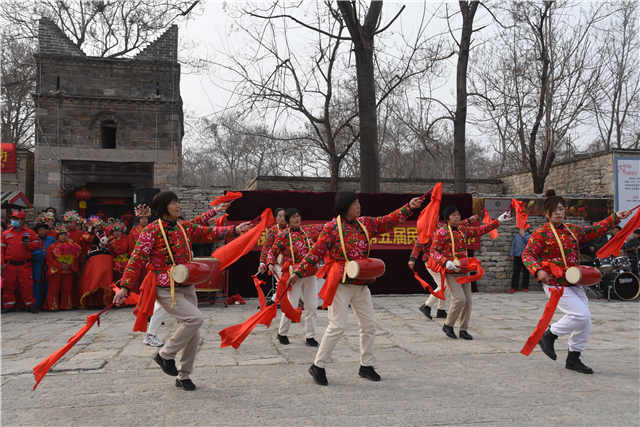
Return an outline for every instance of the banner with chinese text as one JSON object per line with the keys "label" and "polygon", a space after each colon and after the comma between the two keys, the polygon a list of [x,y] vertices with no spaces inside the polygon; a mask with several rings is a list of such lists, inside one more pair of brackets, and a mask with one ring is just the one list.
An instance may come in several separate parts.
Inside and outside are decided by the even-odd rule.
{"label": "banner with chinese text", "polygon": [[17,171],[16,152],[16,148],[15,144],[9,143],[1,143],[1,173],[16,173]]}

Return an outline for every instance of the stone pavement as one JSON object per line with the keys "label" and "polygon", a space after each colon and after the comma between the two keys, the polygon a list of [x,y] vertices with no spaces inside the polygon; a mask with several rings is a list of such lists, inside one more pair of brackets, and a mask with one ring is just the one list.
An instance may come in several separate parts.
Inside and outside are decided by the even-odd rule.
{"label": "stone pavement", "polygon": [[[450,340],[441,332],[441,320],[428,321],[417,309],[423,296],[374,296],[378,328],[376,344],[377,368],[384,380],[374,384],[358,377],[358,333],[353,314],[346,334],[334,353],[334,363],[327,367],[329,387],[316,386],[307,372],[316,350],[305,346],[302,325],[292,325],[289,346],[281,346],[276,339],[276,322],[268,329],[260,325],[238,350],[219,348],[218,330],[243,320],[256,311],[255,300],[244,306],[204,306],[203,338],[193,379],[199,388],[193,392],[179,391],[151,360],[155,350],[142,344],[142,335],[130,332],[134,320],[130,309],[112,310],[73,348],[33,392],[32,367],[60,346],[83,325],[88,311],[31,314],[13,313],[2,316],[2,425],[281,425],[317,424],[322,425],[562,425],[623,426],[640,424],[639,303],[591,301],[593,331],[583,360],[597,371],[591,376],[565,370],[566,337],[558,339],[559,359],[553,362],[536,349],[530,357],[521,356],[518,351],[536,323],[546,300],[541,292],[513,294],[475,294],[471,330],[475,341]],[[319,313],[319,335],[327,324],[326,310]],[[162,331],[163,335],[174,327],[173,321]]]}

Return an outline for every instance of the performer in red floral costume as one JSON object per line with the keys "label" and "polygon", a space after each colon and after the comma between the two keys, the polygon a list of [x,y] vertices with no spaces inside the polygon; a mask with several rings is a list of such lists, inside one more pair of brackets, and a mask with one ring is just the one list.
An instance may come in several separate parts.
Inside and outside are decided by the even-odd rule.
{"label": "performer in red floral costume", "polygon": [[[301,218],[300,211],[296,208],[286,209],[285,218],[288,228],[284,229],[275,240],[267,258],[268,267],[272,272],[277,262],[278,255],[283,255],[283,266],[290,265],[294,270],[307,254],[317,239],[322,229],[322,224],[306,225],[301,225]],[[294,308],[297,308],[301,295],[304,303],[304,316],[306,345],[314,347],[318,346],[315,336],[317,313],[317,293],[315,273],[317,269],[313,268],[306,272],[304,277],[288,290],[288,298]],[[283,312],[278,333],[279,342],[285,345],[289,344],[288,333],[291,321]]]}
{"label": "performer in red floral costume", "polygon": [[64,226],[58,226],[56,232],[58,237],[56,242],[50,245],[47,251],[46,257],[46,261],[48,273],[48,285],[46,301],[44,307],[45,310],[55,311],[60,310],[68,310],[72,308],[72,290],[74,274],[78,271],[81,252],[81,247],[68,237],[68,232]]}
{"label": "performer in red floral costume", "polygon": [[562,277],[555,277],[552,273],[556,265],[562,272],[569,267],[579,265],[580,261],[579,247],[584,244],[601,236],[623,219],[630,215],[631,211],[623,211],[616,213],[593,225],[581,226],[564,223],[567,206],[566,201],[552,190],[547,190],[544,206],[547,223],[533,232],[522,255],[523,263],[533,276],[544,284],[545,293],[550,297],[552,292],[557,286],[565,285],[557,306],[565,315],[547,329],[539,343],[544,353],[554,361],[557,357],[553,344],[559,336],[570,334],[568,342],[569,348],[565,368],[587,374],[592,374],[593,370],[581,362],[580,357],[588,340],[591,329],[591,319],[587,296],[582,286],[572,286]]}
{"label": "performer in red floral costume", "polygon": [[459,211],[456,206],[450,205],[443,208],[441,219],[446,223],[436,231],[433,238],[428,263],[428,271],[437,282],[441,282],[443,273],[452,297],[451,307],[443,326],[443,330],[449,338],[457,338],[453,329],[456,322],[460,318],[460,338],[472,340],[472,335],[468,333],[468,329],[472,306],[471,286],[467,283],[460,283],[458,279],[469,274],[459,266],[469,259],[466,246],[469,236],[479,237],[498,227],[500,223],[512,218],[505,212],[500,217],[489,224],[476,227],[464,224]]}
{"label": "performer in red floral costume", "polygon": [[[198,307],[195,286],[175,284],[169,274],[170,269],[177,264],[182,264],[191,260],[191,242],[209,243],[218,240],[225,240],[233,234],[239,234],[250,229],[250,223],[246,222],[234,227],[209,227],[200,225],[194,221],[179,221],[181,211],[177,195],[169,191],[164,191],[155,196],[152,203],[152,210],[160,219],[151,223],[141,232],[120,284],[121,288],[114,298],[114,303],[118,305],[123,303],[130,291],[137,292],[142,291],[140,298],[144,306],[138,305],[138,313],[134,330],[146,332],[148,320],[153,312],[153,304],[156,299],[168,313],[174,316],[179,322],[179,327],[166,341],[164,345],[154,358],[165,374],[177,377],[176,386],[185,390],[195,390],[195,385],[190,378],[200,338],[199,331],[204,319]],[[180,370],[175,367],[175,355],[182,350]],[[148,272],[141,286],[138,279],[143,268]],[[147,307],[148,298],[153,299]]]}
{"label": "performer in red floral costume", "polygon": [[335,346],[344,333],[349,305],[351,305],[360,325],[360,363],[359,376],[374,381],[380,381],[380,375],[374,370],[375,360],[373,349],[375,334],[375,323],[372,299],[367,282],[345,279],[344,266],[347,261],[367,258],[370,248],[370,238],[390,230],[393,226],[406,220],[422,203],[423,198],[414,198],[405,206],[387,215],[380,217],[360,217],[360,202],[354,192],[341,192],[336,195],[336,217],[324,225],[318,239],[289,280],[291,286],[314,270],[316,265],[324,258],[327,278],[320,295],[323,299],[323,306],[329,306],[328,314],[329,324],[324,334],[309,373],[318,385],[328,385],[325,369]]}

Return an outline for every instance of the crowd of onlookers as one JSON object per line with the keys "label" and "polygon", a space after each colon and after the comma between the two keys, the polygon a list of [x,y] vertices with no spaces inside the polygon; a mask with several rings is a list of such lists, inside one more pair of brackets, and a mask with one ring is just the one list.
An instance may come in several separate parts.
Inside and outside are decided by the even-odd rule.
{"label": "crowd of onlookers", "polygon": [[26,224],[26,212],[18,210],[12,210],[7,224],[2,224],[2,311],[5,312],[23,308],[34,313],[40,310],[59,310],[83,306],[81,284],[83,272],[88,260],[95,255],[108,255],[110,269],[109,279],[117,281],[122,274],[140,232],[150,218],[150,209],[144,205],[139,205],[136,209],[135,225],[133,215],[124,215],[118,219],[101,216],[92,216],[86,219],[81,217],[76,211],[65,212],[62,218],[57,218],[55,208],[49,208],[41,212],[31,227]]}

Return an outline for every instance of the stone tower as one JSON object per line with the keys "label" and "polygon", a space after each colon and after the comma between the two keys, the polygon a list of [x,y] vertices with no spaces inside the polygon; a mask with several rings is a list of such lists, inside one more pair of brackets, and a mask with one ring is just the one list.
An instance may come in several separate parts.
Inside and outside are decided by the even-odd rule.
{"label": "stone tower", "polygon": [[136,190],[180,185],[183,126],[183,115],[180,91],[180,66],[177,60],[178,26],[173,26],[133,58],[117,59],[85,56],[50,19],[42,18],[39,23],[39,51],[36,56],[37,68],[37,82],[34,97],[36,104],[36,132],[34,204],[38,210],[53,205],[59,212],[65,209],[76,209],[78,205],[73,193],[84,186],[94,195],[88,203],[88,215],[101,211],[108,215],[118,216],[130,210]]}

